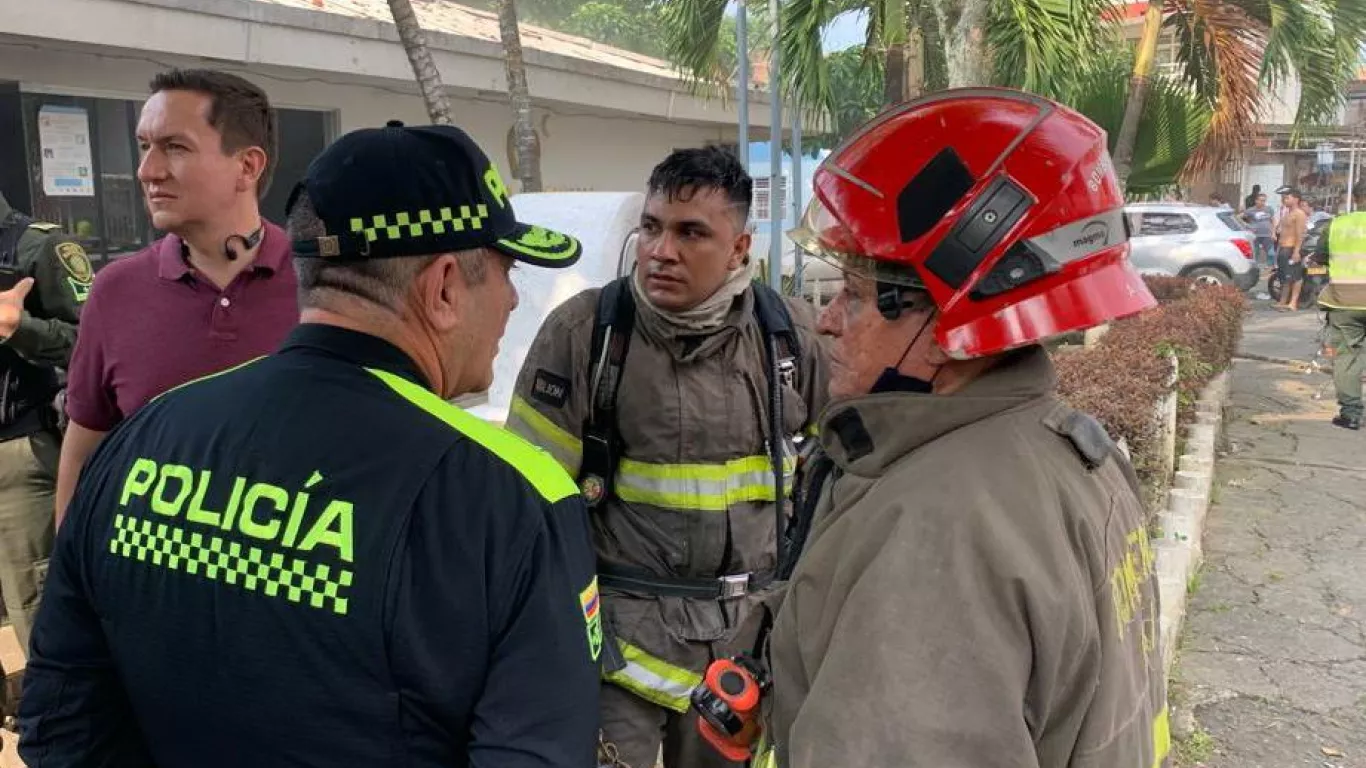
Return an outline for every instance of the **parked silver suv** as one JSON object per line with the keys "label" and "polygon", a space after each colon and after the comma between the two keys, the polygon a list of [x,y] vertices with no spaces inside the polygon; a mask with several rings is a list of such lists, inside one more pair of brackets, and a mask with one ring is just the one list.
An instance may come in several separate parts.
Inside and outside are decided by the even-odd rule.
{"label": "parked silver suv", "polygon": [[1133,203],[1125,206],[1131,237],[1131,262],[1141,273],[1186,276],[1202,282],[1236,285],[1246,292],[1257,284],[1261,273],[1254,260],[1253,235],[1234,212],[1209,206],[1183,203]]}

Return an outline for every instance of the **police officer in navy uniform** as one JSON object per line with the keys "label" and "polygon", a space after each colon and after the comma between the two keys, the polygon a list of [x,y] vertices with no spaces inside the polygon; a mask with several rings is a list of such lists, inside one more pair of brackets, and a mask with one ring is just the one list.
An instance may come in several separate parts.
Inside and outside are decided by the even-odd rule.
{"label": "police officer in navy uniform", "polygon": [[508,275],[515,262],[551,268],[575,264],[582,248],[574,238],[516,221],[500,173],[465,133],[449,126],[407,127],[393,123],[345,135],[315,159],[289,201],[289,223],[300,287],[301,324],[277,353],[169,391],[106,437],[82,476],[51,564],[20,709],[20,754],[29,765],[63,766],[495,766],[507,768],[591,765],[597,738],[597,681],[602,632],[586,511],[574,483],[549,454],[448,404],[455,396],[489,387],[497,344],[518,298]]}

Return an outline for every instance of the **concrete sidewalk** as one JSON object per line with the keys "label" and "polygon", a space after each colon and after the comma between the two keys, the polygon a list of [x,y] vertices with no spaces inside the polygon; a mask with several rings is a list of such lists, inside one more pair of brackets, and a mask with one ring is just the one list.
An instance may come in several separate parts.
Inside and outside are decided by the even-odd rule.
{"label": "concrete sidewalk", "polygon": [[[1179,738],[1178,765],[1212,768],[1289,768],[1293,766],[1333,766],[1366,768],[1366,432],[1350,432],[1328,423],[1337,410],[1329,374],[1278,363],[1242,359],[1235,363],[1227,424],[1228,452],[1218,460],[1214,500],[1207,522],[1204,568],[1191,585],[1194,592],[1172,686],[1174,728]],[[1317,312],[1278,313],[1260,306],[1247,318],[1243,352],[1254,356],[1308,361],[1315,355],[1320,318]]]}

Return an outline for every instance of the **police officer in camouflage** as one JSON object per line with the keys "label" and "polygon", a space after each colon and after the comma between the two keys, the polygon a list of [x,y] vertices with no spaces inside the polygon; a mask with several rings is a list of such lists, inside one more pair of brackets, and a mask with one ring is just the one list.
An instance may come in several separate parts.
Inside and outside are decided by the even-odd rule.
{"label": "police officer in camouflage", "polygon": [[7,611],[21,645],[27,650],[29,630],[38,605],[46,562],[53,542],[53,511],[56,461],[60,445],[59,409],[55,404],[75,341],[80,310],[90,288],[94,272],[83,248],[54,224],[38,222],[16,210],[0,194],[0,582]]}

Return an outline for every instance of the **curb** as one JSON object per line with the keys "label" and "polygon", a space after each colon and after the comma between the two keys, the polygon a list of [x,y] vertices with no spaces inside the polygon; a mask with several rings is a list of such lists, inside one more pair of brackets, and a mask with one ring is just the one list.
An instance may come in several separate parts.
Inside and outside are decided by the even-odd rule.
{"label": "curb", "polygon": [[1216,444],[1222,432],[1224,404],[1229,396],[1230,371],[1226,370],[1211,380],[1201,392],[1196,404],[1196,420],[1187,430],[1186,454],[1180,456],[1165,510],[1158,514],[1162,537],[1152,539],[1150,543],[1155,553],[1155,568],[1159,583],[1161,645],[1165,672],[1169,676],[1187,609],[1188,585],[1201,564],[1204,523],[1210,504],[1213,485]]}

